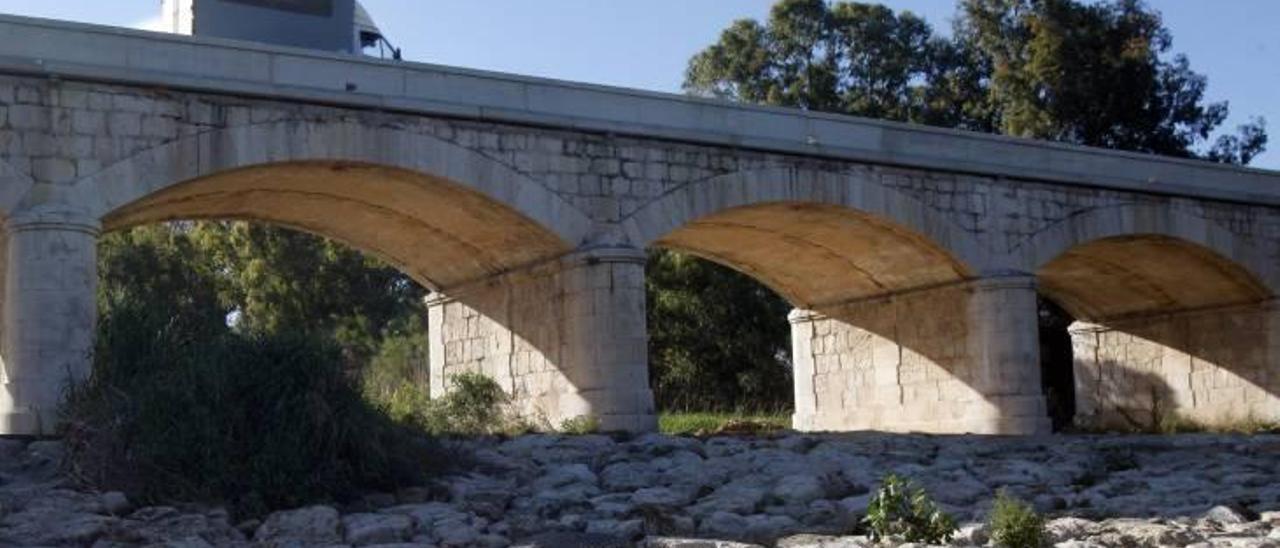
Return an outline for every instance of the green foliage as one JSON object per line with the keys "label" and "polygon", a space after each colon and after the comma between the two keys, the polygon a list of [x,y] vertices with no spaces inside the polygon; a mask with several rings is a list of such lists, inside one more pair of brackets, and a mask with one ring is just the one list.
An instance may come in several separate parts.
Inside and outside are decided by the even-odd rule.
{"label": "green foliage", "polygon": [[1261,120],[1242,127],[1238,136],[1224,136],[1210,145],[1209,136],[1228,117],[1227,103],[1205,103],[1206,78],[1192,71],[1185,55],[1168,56],[1173,42],[1158,13],[1139,0],[1118,0],[1086,3],[1067,0],[963,0],[960,35],[969,41],[974,51],[990,60],[990,96],[999,114],[1002,133],[1063,141],[1102,147],[1177,156],[1197,156],[1217,161],[1247,163],[1265,146],[1266,134]]}
{"label": "green foliage", "polygon": [[64,412],[64,428],[73,470],[84,481],[99,489],[121,489],[146,504],[199,500],[228,504],[239,516],[322,501],[344,499],[364,491],[383,490],[425,482],[427,474],[447,466],[429,438],[399,426],[365,402],[343,368],[336,348],[305,335],[244,335],[225,330],[218,334],[192,327],[177,310],[166,310],[151,302],[115,301],[110,313],[100,320],[94,370],[87,382],[73,389]]}
{"label": "green foliage", "polygon": [[496,381],[480,373],[464,372],[449,376],[450,388],[444,396],[434,399],[428,399],[425,385],[419,383],[403,382],[390,392],[390,396],[375,400],[397,420],[440,435],[466,436],[522,433],[531,429],[530,425],[512,412],[510,398]]}
{"label": "green foliage", "polygon": [[994,545],[1010,548],[1038,548],[1049,544],[1044,525],[1044,519],[1029,505],[1009,495],[1002,488],[998,493],[989,516],[990,539]]}
{"label": "green foliage", "polygon": [[948,542],[955,533],[956,527],[954,519],[938,508],[923,489],[894,474],[888,474],[882,481],[881,485],[869,503],[864,520],[872,540],[877,541],[900,537],[904,542],[936,544]]}
{"label": "green foliage", "polygon": [[716,264],[687,255],[666,251],[653,251],[649,257],[646,282],[650,344],[651,381],[658,407],[665,410],[725,411],[746,409],[765,410],[785,409],[791,405],[790,336],[787,315],[792,307],[773,292],[744,275]]}
{"label": "green foliage", "polygon": [[659,431],[668,435],[706,435],[727,432],[740,432],[746,430],[756,433],[780,431],[791,427],[791,414],[787,412],[772,413],[688,412],[686,413],[663,413],[659,415]]}
{"label": "green foliage", "polygon": [[895,12],[881,5],[817,0],[779,0],[765,23],[740,19],[725,30],[718,41],[689,60],[684,86],[688,92],[729,99],[1055,140],[1111,148],[1178,156],[1195,156],[1222,162],[1247,163],[1264,148],[1267,138],[1263,120],[1255,120],[1211,142],[1210,136],[1228,116],[1227,103],[1205,103],[1206,78],[1192,71],[1185,56],[1169,56],[1173,41],[1159,14],[1138,0],[1085,3],[1071,0],[962,0],[952,38],[942,37],[912,12]]}
{"label": "green foliage", "polygon": [[981,74],[966,66],[958,46],[935,36],[927,22],[910,12],[897,13],[881,5],[843,2],[829,4],[821,0],[782,0],[775,4],[766,23],[739,19],[723,32],[719,41],[690,59],[683,87],[691,93],[729,99],[939,125],[987,127],[981,116],[967,111],[973,109]]}
{"label": "green foliage", "polygon": [[600,422],[596,417],[587,415],[582,415],[565,419],[561,423],[559,430],[562,433],[573,435],[583,435],[597,433],[600,429]]}
{"label": "green foliage", "polygon": [[349,365],[361,365],[377,354],[380,343],[387,330],[424,315],[422,299],[426,291],[398,270],[336,242],[313,235],[263,224],[239,222],[223,223],[197,223],[200,251],[215,261],[224,280],[223,299],[238,312],[237,328],[243,331],[268,333],[303,332],[333,340],[339,344]]}

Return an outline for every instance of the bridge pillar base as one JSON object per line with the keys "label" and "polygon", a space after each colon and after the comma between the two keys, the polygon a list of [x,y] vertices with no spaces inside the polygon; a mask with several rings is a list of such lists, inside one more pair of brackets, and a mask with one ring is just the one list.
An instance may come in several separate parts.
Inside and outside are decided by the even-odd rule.
{"label": "bridge pillar base", "polygon": [[796,381],[794,428],[810,431],[874,430],[904,432],[1007,434],[1037,434],[1051,431],[1040,383],[1035,280],[1027,275],[986,279],[850,302],[813,311],[798,310],[791,313],[794,373]]}
{"label": "bridge pillar base", "polygon": [[55,435],[58,408],[64,399],[66,388],[89,375],[96,318],[96,242],[100,228],[98,223],[67,212],[49,211],[14,216],[7,221],[3,233],[3,261],[2,333],[0,346],[3,368],[0,378],[0,435],[46,436]]}
{"label": "bridge pillar base", "polygon": [[1245,422],[1280,422],[1280,354],[1280,302],[1274,301],[1166,314],[1135,316],[1092,323],[1076,322],[1070,329],[1073,344],[1077,410],[1076,423],[1081,426],[1128,429],[1158,429],[1189,421],[1206,426],[1228,426]]}
{"label": "bridge pillar base", "polygon": [[480,372],[496,380],[512,396],[518,410],[533,423],[547,429],[558,429],[566,419],[592,417],[604,431],[651,431],[657,428],[653,397],[649,387],[644,292],[644,252],[624,247],[580,251],[557,261],[450,290],[448,295],[436,294],[428,299],[430,350],[430,390],[433,398],[444,394],[450,387],[447,378],[463,371]]}

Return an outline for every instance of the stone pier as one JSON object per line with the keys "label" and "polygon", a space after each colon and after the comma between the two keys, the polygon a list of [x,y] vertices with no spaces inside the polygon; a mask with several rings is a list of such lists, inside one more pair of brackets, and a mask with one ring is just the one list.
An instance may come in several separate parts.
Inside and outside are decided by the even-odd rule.
{"label": "stone pier", "polygon": [[100,227],[97,221],[71,211],[32,211],[7,220],[4,231],[3,324],[0,352],[4,367],[0,377],[0,432],[48,436],[54,433],[58,407],[71,383],[87,378],[95,330],[97,269],[96,260],[96,241]]}
{"label": "stone pier", "polygon": [[1032,277],[1018,276],[984,279],[866,299],[826,308],[820,312],[797,310],[791,314],[796,408],[793,423],[797,429],[815,431],[869,430],[1002,434],[1031,434],[1048,432],[1049,426],[1039,382],[1035,285]]}
{"label": "stone pier", "polygon": [[1275,300],[1265,302],[1146,316],[1135,316],[1106,320],[1098,323],[1078,322],[1071,327],[1077,400],[1077,423],[1085,426],[1142,429],[1188,421],[1210,426],[1237,424],[1247,421],[1275,421],[1280,418],[1280,370],[1275,362],[1280,353],[1280,308]]}
{"label": "stone pier", "polygon": [[600,248],[578,252],[561,259],[523,271],[472,282],[428,298],[431,395],[437,398],[449,389],[449,377],[460,372],[480,372],[496,380],[511,395],[523,416],[545,427],[559,427],[567,418],[592,417],[606,430],[648,431],[656,427],[652,392],[649,388],[644,293],[644,253],[631,248]]}

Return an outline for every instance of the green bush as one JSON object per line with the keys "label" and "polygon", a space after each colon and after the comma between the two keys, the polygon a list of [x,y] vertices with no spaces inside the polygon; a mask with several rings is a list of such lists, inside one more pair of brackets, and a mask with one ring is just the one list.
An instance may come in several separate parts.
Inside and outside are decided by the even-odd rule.
{"label": "green bush", "polygon": [[956,526],[953,518],[938,508],[923,489],[894,474],[889,474],[882,481],[881,485],[869,503],[864,521],[874,542],[892,538],[901,538],[904,542],[936,544],[948,542],[955,533]]}
{"label": "green bush", "polygon": [[434,399],[429,397],[425,382],[403,379],[393,382],[383,382],[377,390],[366,389],[366,396],[395,420],[438,435],[464,436],[487,435],[514,435],[533,429],[530,424],[512,412],[510,396],[491,378],[480,373],[464,372],[449,377],[450,389],[444,396]]}
{"label": "green bush", "polygon": [[600,422],[596,417],[588,415],[582,415],[565,419],[561,423],[559,431],[566,434],[575,435],[583,435],[595,433],[600,430]]}
{"label": "green bush", "polygon": [[71,389],[63,423],[73,474],[96,488],[123,490],[145,504],[196,500],[225,504],[239,516],[326,500],[343,500],[369,490],[388,490],[424,482],[447,461],[428,437],[396,424],[362,398],[358,385],[344,372],[337,348],[314,339],[287,335],[244,335],[227,330],[193,329],[158,307],[134,306],[125,301],[115,303],[100,323],[93,375],[84,383]]}
{"label": "green bush", "polygon": [[1002,489],[998,493],[989,517],[990,538],[993,544],[1009,548],[1037,548],[1048,545],[1043,518],[1029,505],[1009,495]]}

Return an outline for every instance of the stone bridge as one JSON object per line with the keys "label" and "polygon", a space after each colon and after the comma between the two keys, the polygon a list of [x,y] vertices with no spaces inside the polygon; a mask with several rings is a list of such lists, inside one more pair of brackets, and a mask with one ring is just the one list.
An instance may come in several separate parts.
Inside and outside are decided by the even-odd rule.
{"label": "stone bridge", "polygon": [[435,292],[429,304],[431,392],[438,395],[450,373],[476,369],[497,378],[526,411],[551,421],[590,414],[608,429],[650,430],[656,423],[647,372],[644,271],[646,249],[660,247],[691,253],[748,273],[792,302],[796,427],[809,430],[875,429],[989,433],[1037,433],[1049,429],[1039,363],[1037,293],[1058,302],[1080,321],[1072,330],[1079,414],[1094,419],[1168,411],[1199,419],[1280,418],[1280,267],[1280,173],[860,119],[411,63],[399,63],[226,41],[0,16],[0,186],[3,388],[0,392],[0,433],[48,434],[66,383],[88,374],[95,318],[95,241],[103,232],[174,219],[245,219],[275,223],[333,238],[388,261]]}

